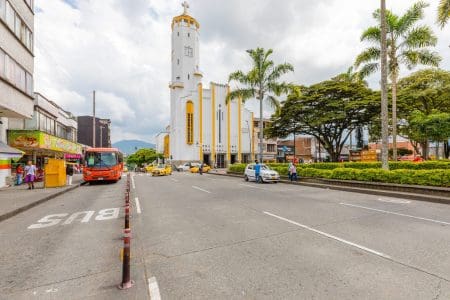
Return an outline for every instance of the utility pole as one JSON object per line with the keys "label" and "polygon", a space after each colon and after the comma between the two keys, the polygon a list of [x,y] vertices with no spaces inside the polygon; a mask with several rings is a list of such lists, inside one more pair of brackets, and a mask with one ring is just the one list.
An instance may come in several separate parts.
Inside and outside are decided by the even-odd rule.
{"label": "utility pole", "polygon": [[93,142],[92,144],[95,149],[96,143],[96,132],[95,128],[96,130],[95,111],[95,93],[96,93],[94,89],[93,94]]}
{"label": "utility pole", "polygon": [[387,46],[386,37],[387,33],[386,14],[386,0],[381,0],[381,9],[380,13],[381,25],[381,124],[382,146],[381,152],[382,166],[383,170],[389,170],[388,157],[388,110],[387,87]]}

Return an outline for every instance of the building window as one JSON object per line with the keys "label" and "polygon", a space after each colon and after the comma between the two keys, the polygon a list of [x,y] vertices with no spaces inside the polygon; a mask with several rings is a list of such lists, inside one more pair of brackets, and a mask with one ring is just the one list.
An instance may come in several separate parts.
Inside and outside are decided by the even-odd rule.
{"label": "building window", "polygon": [[187,77],[189,81],[190,78],[190,74],[189,73]]}
{"label": "building window", "polygon": [[190,33],[187,33],[187,36],[190,37]]}
{"label": "building window", "polygon": [[268,144],[267,147],[267,152],[273,152],[277,151],[275,149],[275,144]]}
{"label": "building window", "polygon": [[[5,21],[5,22],[9,28],[16,36],[28,50],[33,51],[33,35],[30,29],[26,25],[25,23],[15,11],[11,5],[7,0],[0,0],[0,18]],[[31,0],[24,1],[32,8],[33,4]]]}
{"label": "building window", "polygon": [[5,63],[6,78],[9,82],[14,84],[14,80],[15,80],[14,76],[15,72],[15,62],[7,55],[6,54]]}
{"label": "building window", "polygon": [[193,57],[193,48],[188,46],[185,46],[184,49],[185,56],[192,57]]}
{"label": "building window", "polygon": [[0,48],[0,77],[6,80],[23,92],[33,97],[33,79],[30,73],[26,72],[24,68],[18,64],[2,50]]}
{"label": "building window", "polygon": [[177,59],[177,65],[179,65],[180,61],[181,60]]}
{"label": "building window", "polygon": [[186,143],[190,145],[194,144],[193,143],[194,137],[194,106],[192,102],[188,101],[186,104]]}
{"label": "building window", "polygon": [[[5,72],[5,62],[6,56],[5,52],[0,49],[0,77],[3,78],[4,78],[6,73]],[[1,0],[0,1],[1,3]]]}
{"label": "building window", "polygon": [[179,32],[177,32],[177,36],[179,36]]}
{"label": "building window", "polygon": [[12,7],[9,2],[6,2],[6,6],[5,19],[6,23],[10,29],[14,31],[15,19],[15,13]]}
{"label": "building window", "polygon": [[0,0],[0,19],[5,20],[6,6],[6,1],[4,0]]}

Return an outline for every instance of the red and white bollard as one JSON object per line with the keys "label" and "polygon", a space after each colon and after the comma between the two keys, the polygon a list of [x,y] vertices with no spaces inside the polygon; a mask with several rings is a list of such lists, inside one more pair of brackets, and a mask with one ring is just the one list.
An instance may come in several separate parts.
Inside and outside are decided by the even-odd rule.
{"label": "red and white bollard", "polygon": [[123,258],[122,279],[122,283],[117,287],[120,289],[126,289],[130,288],[134,285],[134,281],[132,279],[131,281],[130,268],[130,248],[131,234],[131,230],[128,228],[124,230],[124,239]]}

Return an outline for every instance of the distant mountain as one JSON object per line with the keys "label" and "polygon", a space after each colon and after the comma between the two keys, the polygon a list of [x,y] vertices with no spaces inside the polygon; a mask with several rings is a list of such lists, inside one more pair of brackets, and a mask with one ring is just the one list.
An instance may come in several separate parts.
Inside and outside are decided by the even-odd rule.
{"label": "distant mountain", "polygon": [[117,148],[123,153],[128,155],[133,153],[136,152],[136,149],[147,148],[155,148],[155,144],[154,144],[139,140],[122,140],[112,144],[113,147]]}

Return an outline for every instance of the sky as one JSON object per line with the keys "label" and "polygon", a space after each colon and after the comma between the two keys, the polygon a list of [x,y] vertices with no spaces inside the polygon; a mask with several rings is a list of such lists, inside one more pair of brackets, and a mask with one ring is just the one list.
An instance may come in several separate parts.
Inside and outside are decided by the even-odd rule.
{"label": "sky", "polygon": [[[124,139],[138,139],[154,143],[154,136],[169,124],[170,100],[168,84],[170,80],[171,26],[172,17],[182,14],[181,0],[36,0],[35,31],[35,91],[44,95],[75,115],[92,115],[92,91],[96,89],[96,116],[112,119],[112,142]],[[200,67],[204,74],[203,83],[215,82],[226,83],[229,73],[239,69],[245,71],[252,65],[245,50],[259,47],[272,48],[275,63],[289,62],[295,67],[294,73],[284,76],[285,81],[307,85],[326,80],[346,70],[353,64],[355,57],[368,45],[359,41],[363,29],[376,24],[371,14],[379,5],[379,0],[226,0],[189,0],[189,14],[197,19],[200,24]],[[438,44],[435,49],[443,58],[441,68],[450,70],[450,25],[442,30],[435,25],[436,11],[439,0],[428,0],[429,6],[422,24],[430,25],[438,38]],[[402,14],[415,2],[410,0],[387,0],[387,8],[398,14]],[[371,88],[378,89],[379,73],[368,78]],[[245,105],[252,110],[256,109],[256,103],[250,101]],[[411,72],[404,67],[400,75],[405,76]]]}

